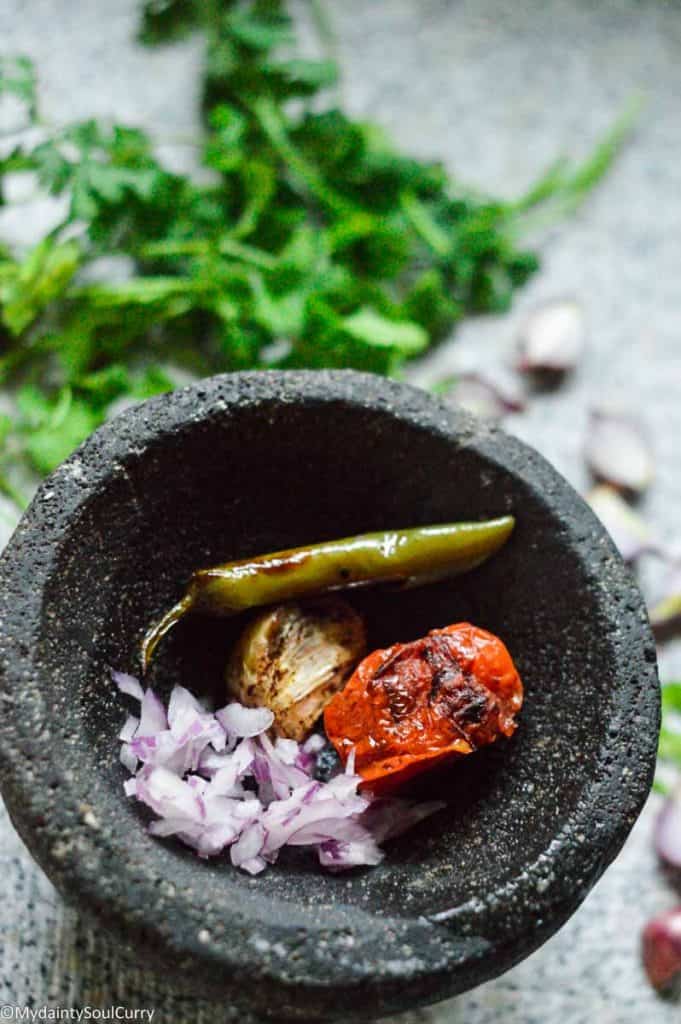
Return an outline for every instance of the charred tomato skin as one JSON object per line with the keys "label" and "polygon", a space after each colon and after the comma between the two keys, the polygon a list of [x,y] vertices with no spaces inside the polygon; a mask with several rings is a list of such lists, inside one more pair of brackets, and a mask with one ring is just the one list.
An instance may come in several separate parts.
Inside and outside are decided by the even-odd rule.
{"label": "charred tomato skin", "polygon": [[465,622],[430,631],[426,637],[373,652],[360,663],[342,692],[338,693],[326,708],[324,718],[326,733],[345,764],[354,749],[356,770],[364,779],[366,788],[380,793],[395,789],[416,774],[472,752],[495,741],[501,735],[510,737],[516,729],[516,716],[523,703],[523,685],[505,644],[491,633]]}

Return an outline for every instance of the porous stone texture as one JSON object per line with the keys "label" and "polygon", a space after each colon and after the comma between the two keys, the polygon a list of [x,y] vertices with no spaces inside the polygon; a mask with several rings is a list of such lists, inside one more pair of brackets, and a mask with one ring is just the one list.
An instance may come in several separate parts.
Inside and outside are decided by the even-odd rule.
{"label": "porous stone texture", "polygon": [[[16,827],[58,889],[137,955],[255,1012],[307,1019],[368,1017],[441,999],[491,978],[535,949],[564,922],[615,856],[647,797],[655,762],[659,709],[655,651],[640,592],[597,519],[572,488],[532,448],[414,388],[351,372],[225,374],[127,410],[100,429],[42,485],[0,560],[0,784]],[[481,519],[510,512],[518,517],[512,538],[494,558],[464,579],[398,593],[367,592],[352,598],[366,620],[370,648],[422,636],[431,626],[469,620],[504,636],[524,681],[526,701],[518,734],[462,762],[456,773],[424,781],[428,796],[449,801],[446,810],[394,845],[388,858],[373,870],[334,877],[297,855],[282,859],[255,881],[216,860],[200,864],[190,852],[147,835],[139,807],[124,797],[116,739],[124,713],[106,666],[136,671],[145,626],[173,602],[193,568],[320,539],[409,524]],[[148,681],[165,696],[175,680],[218,699],[231,632],[221,620],[199,618],[181,623],[153,662]]]}
{"label": "porous stone texture", "polygon": [[[659,476],[643,510],[667,540],[674,541],[681,498],[681,475],[676,441],[681,431],[681,408],[676,393],[679,374],[681,167],[679,163],[681,75],[678,59],[681,25],[675,6],[651,0],[605,0],[601,3],[527,0],[511,5],[494,0],[460,4],[446,0],[344,0],[330,5],[338,27],[346,76],[344,96],[354,110],[379,118],[409,150],[443,157],[460,179],[514,196],[558,153],[583,154],[633,93],[642,94],[646,104],[635,137],[604,184],[580,215],[559,228],[544,247],[544,266],[506,318],[484,318],[466,325],[419,375],[421,380],[484,360],[495,366],[507,359],[521,318],[538,302],[570,293],[586,307],[590,349],[577,375],[558,393],[535,397],[526,413],[508,418],[507,427],[539,448],[581,490],[588,484],[580,453],[590,404],[607,398],[642,411],[654,439]],[[661,1002],[647,987],[638,962],[639,931],[647,916],[676,899],[657,873],[649,834],[659,798],[653,796],[620,857],[569,923],[533,956],[503,976],[455,1000],[399,1020],[479,1024],[587,1024],[637,1024],[642,1019],[668,1024],[678,1021],[678,1007]],[[195,121],[197,42],[149,53],[132,44],[136,2],[5,0],[0,5],[0,50],[34,55],[41,67],[43,111],[55,122],[108,113],[152,128],[173,161],[182,167],[191,161],[191,146],[168,146],[169,138],[192,133]],[[123,964],[118,947],[66,906],[28,855],[5,816],[0,831],[4,892],[0,954],[0,1001],[16,1004],[156,1006],[156,1020],[191,1023],[227,1019],[229,1010],[139,963],[133,969]],[[0,212],[2,237],[27,238],[53,215],[48,203]],[[663,680],[681,676],[681,647],[677,642],[660,654]],[[647,589],[653,596],[661,581],[658,565],[644,566]],[[5,540],[12,526],[0,518],[0,533]]]}

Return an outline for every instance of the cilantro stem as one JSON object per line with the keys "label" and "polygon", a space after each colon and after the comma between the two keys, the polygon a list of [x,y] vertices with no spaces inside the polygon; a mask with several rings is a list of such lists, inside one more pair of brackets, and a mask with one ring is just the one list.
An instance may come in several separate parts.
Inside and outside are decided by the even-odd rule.
{"label": "cilantro stem", "polygon": [[276,258],[262,250],[230,239],[223,238],[216,243],[209,242],[202,240],[190,240],[176,241],[170,240],[148,243],[138,249],[138,255],[144,258],[172,257],[186,255],[197,255],[206,254],[215,249],[221,254],[263,270],[272,270],[276,265]]}
{"label": "cilantro stem", "polygon": [[337,37],[329,10],[323,0],[312,0],[310,5],[312,17],[318,34],[322,42],[330,54],[335,56],[338,42]]}
{"label": "cilantro stem", "polygon": [[259,97],[251,103],[249,108],[275,151],[287,165],[303,189],[325,207],[338,216],[347,216],[355,212],[355,206],[332,188],[318,171],[297,149],[290,140],[280,110],[269,97]]}
{"label": "cilantro stem", "polygon": [[561,157],[551,163],[545,172],[530,187],[520,198],[510,204],[510,210],[514,213],[520,213],[531,209],[555,195],[564,185],[567,162],[566,157]]}
{"label": "cilantro stem", "polygon": [[569,193],[567,210],[574,209],[601,180],[610,169],[615,159],[630,136],[640,114],[643,105],[640,97],[634,97],[608,133],[595,147],[591,153],[568,180]]}
{"label": "cilantro stem", "polygon": [[[507,309],[514,291],[537,269],[536,253],[524,251],[529,227],[556,220],[577,207],[608,170],[632,127],[633,105],[583,163],[572,170],[564,159],[553,164],[515,204],[459,188],[442,167],[399,153],[378,126],[347,115],[340,100],[335,64],[338,41],[329,20],[330,0],[310,0],[309,13],[330,60],[289,53],[296,22],[287,0],[144,0],[144,39],[157,43],[199,29],[207,37],[202,79],[203,133],[164,139],[133,126],[92,120],[57,126],[41,122],[35,111],[35,76],[30,61],[11,59],[0,87],[24,99],[33,129],[0,164],[0,179],[13,172],[32,170],[42,189],[69,204],[63,220],[28,251],[17,255],[0,244],[0,380],[30,392],[17,422],[18,441],[0,462],[0,487],[22,509],[27,502],[1,472],[21,460],[46,473],[102,418],[111,401],[135,395],[139,364],[161,352],[197,376],[223,369],[263,367],[282,337],[288,346],[283,363],[311,368],[343,365],[399,377],[404,362],[448,333],[463,314]],[[200,163],[212,173],[208,183],[165,167],[157,147],[168,142],[196,147]],[[98,262],[109,255],[124,258],[124,273],[106,277]],[[137,268],[126,277],[128,261]]]}
{"label": "cilantro stem", "polygon": [[425,206],[412,192],[406,191],[400,194],[401,207],[414,229],[428,246],[440,257],[445,258],[451,255],[452,247],[452,238],[437,223]]}
{"label": "cilantro stem", "polygon": [[[630,137],[642,107],[641,99],[635,96],[629,102],[621,115],[606,135],[595,146],[589,155],[572,173],[568,172],[565,157],[555,161],[530,189],[517,202],[509,204],[509,226],[519,235],[552,226],[556,221],[575,212],[611,168],[615,160]],[[537,215],[533,213],[538,206],[543,207]]]}
{"label": "cilantro stem", "polygon": [[[324,51],[328,59],[340,65],[339,40],[334,25],[332,16],[324,0],[311,0],[310,6],[312,21]],[[336,84],[332,88],[336,97],[340,99],[342,91],[342,76],[339,75]]]}

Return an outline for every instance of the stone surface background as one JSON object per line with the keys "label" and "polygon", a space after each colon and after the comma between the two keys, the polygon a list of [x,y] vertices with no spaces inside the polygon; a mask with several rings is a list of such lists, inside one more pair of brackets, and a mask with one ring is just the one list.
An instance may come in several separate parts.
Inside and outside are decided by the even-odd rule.
{"label": "stone surface background", "polygon": [[[578,216],[559,226],[544,242],[544,266],[508,316],[471,321],[413,376],[418,382],[463,367],[507,364],[522,316],[539,302],[570,294],[583,304],[589,324],[589,353],[573,380],[561,392],[535,397],[525,413],[509,417],[507,427],[540,449],[580,490],[589,486],[581,458],[589,408],[602,400],[637,409],[647,422],[658,456],[658,477],[643,509],[663,535],[674,544],[681,507],[681,404],[677,398],[681,379],[681,160],[681,6],[672,0],[518,0],[328,0],[339,34],[345,73],[344,100],[354,110],[379,119],[410,151],[444,158],[460,179],[512,197],[560,152],[583,155],[634,93],[646,102],[638,130],[611,175]],[[640,929],[647,917],[676,899],[656,870],[649,839],[658,797],[653,797],[619,858],[568,925],[532,957],[502,977],[462,997],[394,1023],[469,1024],[637,1024],[642,1019],[667,1024],[678,1021],[680,1008],[660,1001],[647,987],[637,957]],[[183,167],[192,164],[192,146],[176,144],[195,130],[199,42],[148,52],[133,44],[136,0],[0,0],[0,51],[32,55],[41,71],[43,114],[56,123],[87,115],[115,117],[151,128],[169,160]],[[0,820],[0,863],[4,897],[0,920],[0,1004],[156,1008],[155,1020],[177,1024],[229,1020],[229,1008],[200,1000],[200,993],[175,991],[169,980],[123,966],[104,936],[87,929],[36,868],[4,815]],[[28,240],[53,214],[48,204],[29,204],[0,214],[0,236]],[[681,677],[681,643],[661,652],[662,680]],[[643,566],[645,590],[653,597],[660,585],[659,566]],[[1,507],[0,543],[9,535],[8,509]]]}

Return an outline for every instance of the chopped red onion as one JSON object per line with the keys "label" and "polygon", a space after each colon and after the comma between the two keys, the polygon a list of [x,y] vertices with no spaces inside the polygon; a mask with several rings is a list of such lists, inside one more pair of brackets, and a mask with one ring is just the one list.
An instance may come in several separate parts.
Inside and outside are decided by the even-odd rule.
{"label": "chopped red onion", "polygon": [[303,743],[300,747],[301,752],[306,754],[317,755],[326,745],[326,741],[325,737],[318,733],[313,733]]}
{"label": "chopped red onion", "polygon": [[602,484],[593,489],[587,497],[589,504],[603,524],[626,562],[635,562],[643,553],[661,553],[661,547],[654,538],[649,526],[621,496],[616,489],[606,484]]}
{"label": "chopped red onion", "polygon": [[585,452],[586,461],[591,471],[596,478],[624,491],[636,494],[642,493],[650,484],[654,475],[654,461],[652,449],[641,423],[627,412],[594,410],[591,414]]}
{"label": "chopped red onion", "polygon": [[128,674],[111,669],[111,675],[114,682],[121,692],[141,701],[143,697],[143,690],[139,681],[134,677]]}
{"label": "chopped red onion", "polygon": [[239,838],[230,848],[230,858],[233,865],[244,869],[253,875],[265,869],[266,862],[260,855],[266,839],[266,831],[261,822],[256,820],[247,826],[242,832]]}
{"label": "chopped red onion", "polygon": [[130,743],[123,742],[121,746],[119,757],[122,764],[128,771],[132,773],[136,772],[138,764],[138,759],[132,750]]}
{"label": "chopped red onion", "polygon": [[145,766],[137,776],[136,796],[154,810],[160,817],[192,821],[200,821],[202,817],[202,809],[201,795],[197,789],[168,768]]}
{"label": "chopped red onion", "polygon": [[681,787],[676,792],[667,798],[656,820],[654,837],[656,852],[665,865],[677,870],[681,870]]}
{"label": "chopped red onion", "polygon": [[296,765],[300,754],[300,745],[294,740],[282,737],[277,737],[275,741],[274,748],[277,755],[285,764],[292,765]]}
{"label": "chopped red onion", "polygon": [[140,702],[140,717],[128,716],[120,733],[122,762],[132,775],[124,784],[125,794],[147,805],[157,817],[149,824],[149,833],[157,837],[176,837],[204,857],[216,856],[229,847],[232,864],[253,875],[275,861],[284,845],[313,847],[322,865],[332,871],[379,863],[383,856],[378,843],[402,832],[444,806],[438,803],[414,805],[402,800],[376,800],[359,792],[361,777],[355,774],[352,753],[344,770],[325,783],[312,778],[317,756],[326,743],[322,736],[311,736],[303,745],[279,737],[273,744],[266,732],[274,719],[267,709],[249,709],[234,703],[212,714],[186,689],[177,685],[172,691],[167,711],[152,689],[144,690],[134,677],[112,672],[118,689]]}
{"label": "chopped red onion", "polygon": [[307,774],[311,774],[315,769],[317,761],[317,756],[326,745],[326,740],[321,734],[313,733],[302,745],[298,745],[298,752],[295,761],[296,766]]}
{"label": "chopped red onion", "polygon": [[663,991],[674,987],[681,982],[681,906],[672,910],[659,914],[648,923],[643,934],[642,946],[643,964],[651,984],[659,990]]}
{"label": "chopped red onion", "polygon": [[121,730],[118,735],[118,738],[125,743],[129,743],[134,736],[140,723],[140,719],[133,715],[129,715],[126,720]]}
{"label": "chopped red onion", "polygon": [[224,749],[226,742],[225,731],[213,715],[205,711],[196,699],[183,687],[176,686],[172,691],[167,714],[160,699],[150,688],[144,691],[126,683],[125,692],[141,701],[140,723],[130,742],[130,754],[146,764],[166,767],[180,774],[197,769],[201,756],[209,744],[217,751]]}
{"label": "chopped red onion", "polygon": [[250,874],[255,875],[261,873],[267,866],[267,862],[261,857],[259,856],[241,863],[240,868]]}
{"label": "chopped red onion", "polygon": [[334,839],[330,839],[320,844],[318,851],[319,861],[321,865],[332,871],[339,871],[358,866],[368,865],[375,866],[383,860],[384,854],[373,838],[367,833],[365,839],[349,841]]}
{"label": "chopped red onion", "polygon": [[343,839],[347,836],[345,819],[361,814],[369,804],[369,799],[357,795],[357,789],[361,781],[360,777],[352,776],[351,794],[345,786],[339,796],[329,790],[335,780],[325,784],[313,781],[295,790],[288,799],[273,801],[263,814],[262,821],[268,835],[263,850],[263,855],[268,859],[275,856],[283,845],[314,845],[337,837]]}
{"label": "chopped red onion", "polygon": [[262,802],[270,803],[272,799],[282,800],[287,798],[291,791],[296,788],[305,785],[309,780],[309,774],[295,764],[287,764],[276,749],[264,731],[258,738],[255,759],[255,776],[259,783],[259,796]]}
{"label": "chopped red onion", "polygon": [[528,316],[520,332],[518,367],[522,372],[537,373],[566,373],[576,366],[582,355],[585,342],[584,317],[580,306],[573,300],[558,300],[538,308]]}
{"label": "chopped red onion", "polygon": [[244,791],[240,781],[251,771],[255,759],[256,749],[253,740],[249,738],[245,739],[232,753],[217,753],[210,751],[199,760],[199,771],[211,778],[214,791],[226,796],[241,796]]}
{"label": "chopped red onion", "polygon": [[397,837],[421,821],[444,808],[446,804],[441,801],[434,801],[417,804],[398,798],[380,798],[373,801],[361,817],[361,821],[364,826],[378,843]]}
{"label": "chopped red onion", "polygon": [[168,721],[163,704],[151,688],[148,688],[144,694],[141,703],[139,729],[138,731],[140,736],[147,736],[168,729]]}
{"label": "chopped red onion", "polygon": [[222,726],[230,739],[247,738],[258,736],[269,728],[275,719],[271,710],[265,707],[253,708],[243,706],[239,703],[233,702],[215,713],[215,716]]}
{"label": "chopped red onion", "polygon": [[212,713],[206,711],[193,695],[183,687],[175,686],[172,690],[168,707],[168,722],[171,734],[178,738],[178,742],[198,744],[202,742],[201,750],[209,743],[217,750],[225,749],[226,735],[224,728]]}

